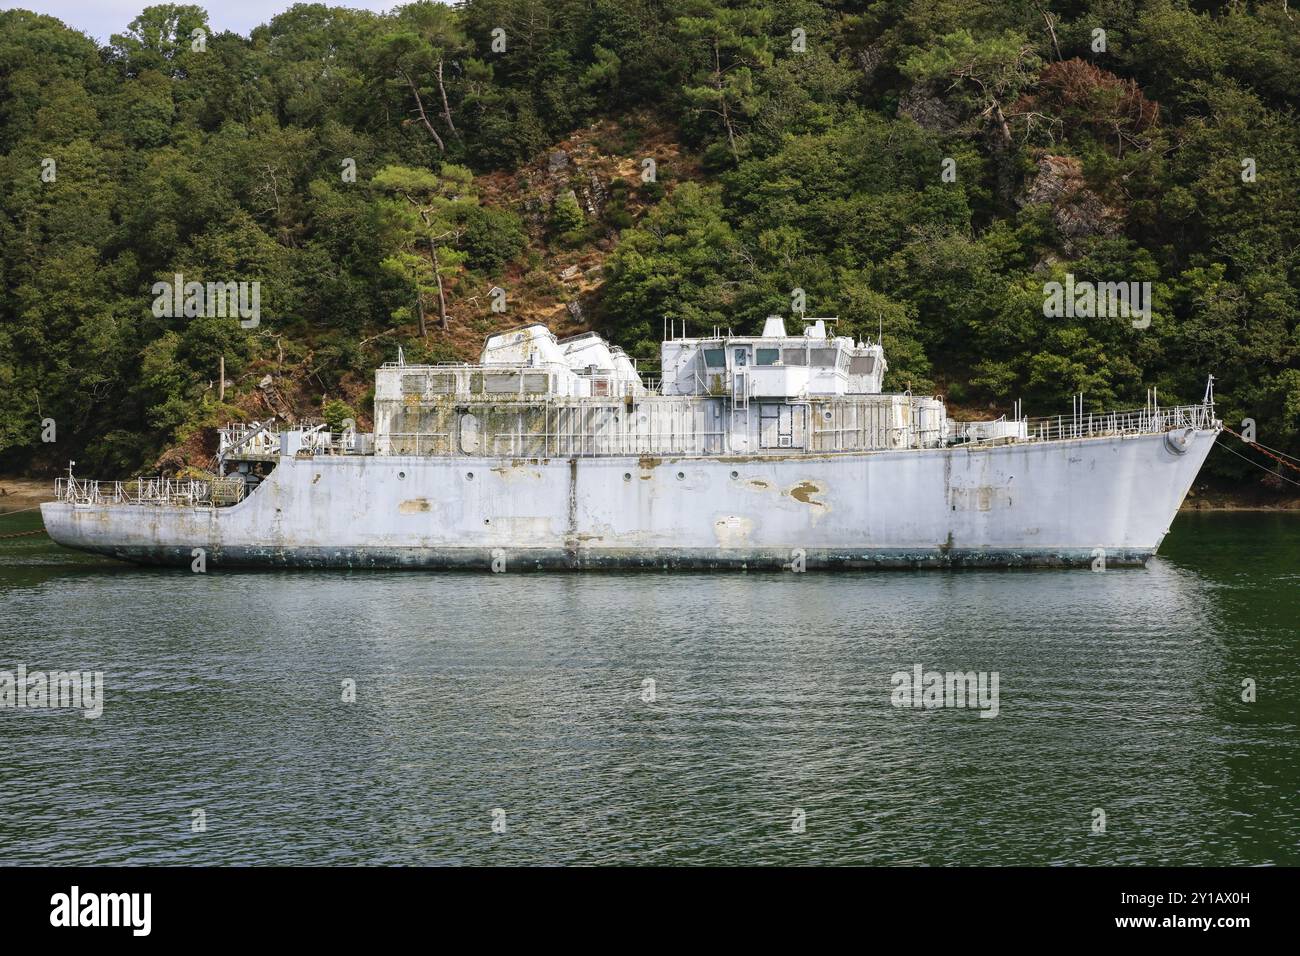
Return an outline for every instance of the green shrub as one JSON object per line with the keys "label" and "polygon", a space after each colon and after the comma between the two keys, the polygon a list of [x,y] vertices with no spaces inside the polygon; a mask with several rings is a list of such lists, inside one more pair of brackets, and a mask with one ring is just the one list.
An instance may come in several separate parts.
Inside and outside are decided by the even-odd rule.
{"label": "green shrub", "polygon": [[521,219],[510,210],[479,206],[468,211],[465,218],[465,227],[461,240],[461,247],[467,256],[468,268],[488,273],[495,273],[506,263],[516,259],[528,243]]}
{"label": "green shrub", "polygon": [[354,427],[357,420],[357,413],[351,406],[339,399],[329,399],[324,402],[322,410],[322,417],[331,432],[343,432],[345,425],[345,421],[350,420]]}
{"label": "green shrub", "polygon": [[638,195],[641,200],[648,204],[653,204],[658,202],[665,196],[665,189],[662,183],[657,181],[642,182],[638,188]]}
{"label": "green shrub", "polygon": [[553,232],[561,235],[574,232],[582,227],[585,223],[585,216],[573,193],[566,193],[554,202],[551,216],[550,225]]}

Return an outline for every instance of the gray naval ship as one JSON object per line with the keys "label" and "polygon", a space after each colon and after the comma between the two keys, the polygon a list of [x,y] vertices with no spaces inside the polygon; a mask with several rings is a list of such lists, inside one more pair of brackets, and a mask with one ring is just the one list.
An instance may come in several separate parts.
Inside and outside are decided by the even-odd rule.
{"label": "gray naval ship", "polygon": [[662,381],[644,381],[629,357],[594,333],[561,340],[537,324],[488,337],[478,364],[408,365],[399,357],[376,371],[373,433],[259,422],[222,429],[214,478],[95,481],[70,475],[56,483],[57,501],[41,506],[47,532],[60,544],[139,563],[215,567],[456,568],[488,570],[630,568],[813,569],[851,567],[1137,565],[1154,554],[1220,431],[1210,386],[1201,405],[1161,408],[1152,396],[1141,411],[1085,413],[1081,397],[1068,417],[961,422],[949,418],[941,398],[880,391],[887,366],[881,343],[834,335],[832,319],[799,319],[792,335],[781,317],[770,317],[759,336],[667,334],[662,344]]}

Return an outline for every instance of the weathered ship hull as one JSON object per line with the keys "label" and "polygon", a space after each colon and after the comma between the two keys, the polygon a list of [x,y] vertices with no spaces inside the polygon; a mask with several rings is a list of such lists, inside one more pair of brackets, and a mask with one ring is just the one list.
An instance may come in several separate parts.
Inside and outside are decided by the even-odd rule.
{"label": "weathered ship hull", "polygon": [[272,474],[239,505],[216,508],[58,502],[41,506],[47,530],[59,544],[140,563],[191,566],[200,548],[206,567],[410,568],[495,570],[628,568],[807,569],[875,567],[1048,566],[1092,564],[1102,551],[1107,566],[1141,564],[1155,552],[1218,434],[1216,429],[1195,430],[1182,453],[1158,434],[856,453],[747,457],[521,459],[372,456],[281,457]]}

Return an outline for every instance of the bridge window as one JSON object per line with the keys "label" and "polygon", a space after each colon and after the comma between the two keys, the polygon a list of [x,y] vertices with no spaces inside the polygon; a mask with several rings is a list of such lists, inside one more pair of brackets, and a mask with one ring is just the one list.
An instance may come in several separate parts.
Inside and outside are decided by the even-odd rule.
{"label": "bridge window", "polygon": [[488,393],[506,394],[519,392],[521,384],[521,374],[514,372],[493,372],[484,374],[484,391]]}
{"label": "bridge window", "polygon": [[790,366],[805,366],[808,364],[807,357],[807,353],[804,348],[785,348],[783,351],[783,364]]}
{"label": "bridge window", "polygon": [[812,364],[816,366],[834,367],[836,363],[839,350],[832,348],[815,348],[811,350]]}
{"label": "bridge window", "polygon": [[721,348],[707,348],[703,350],[706,367],[719,369],[724,368],[726,364],[725,357],[725,350]]}
{"label": "bridge window", "polygon": [[428,378],[430,392],[441,394],[452,394],[456,393],[457,379],[455,372],[431,373]]}
{"label": "bridge window", "polygon": [[874,373],[875,365],[875,355],[853,356],[850,361],[850,373],[854,375],[870,375]]}
{"label": "bridge window", "polygon": [[780,349],[776,348],[764,348],[760,347],[756,349],[756,365],[761,366],[768,366],[777,364],[780,356]]}

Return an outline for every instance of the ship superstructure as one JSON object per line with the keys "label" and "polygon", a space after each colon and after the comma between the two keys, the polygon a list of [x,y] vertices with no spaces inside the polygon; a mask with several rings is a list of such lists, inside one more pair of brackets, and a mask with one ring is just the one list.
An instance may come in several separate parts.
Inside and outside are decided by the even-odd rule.
{"label": "ship superstructure", "polygon": [[1069,417],[955,423],[938,397],[882,392],[887,363],[881,343],[835,335],[833,319],[802,319],[793,333],[774,315],[758,335],[668,336],[661,346],[661,380],[644,381],[630,357],[594,332],[561,340],[537,323],[489,337],[477,364],[411,365],[399,358],[376,370],[373,433],[255,423],[221,430],[217,476],[207,481],[94,482],[72,477],[59,481],[57,502],[43,507],[47,528],[60,543],[140,562],[189,564],[197,548],[208,565],[459,567],[486,569],[628,567],[782,568],[1052,564],[1141,563],[1155,551],[1218,433],[1211,396],[1198,405],[1096,415],[1077,407]]}
{"label": "ship superstructure", "polygon": [[936,398],[879,394],[885,363],[881,346],[827,335],[825,320],[810,321],[803,335],[787,336],[781,318],[770,318],[762,335],[671,339],[662,344],[662,381],[648,389],[622,351],[608,348],[596,333],[558,342],[544,326],[535,325],[489,338],[479,365],[384,366],[376,373],[375,446],[378,455],[482,455],[515,458],[618,455],[788,455],[794,452],[836,452],[884,448],[939,447],[946,437],[943,404]]}

